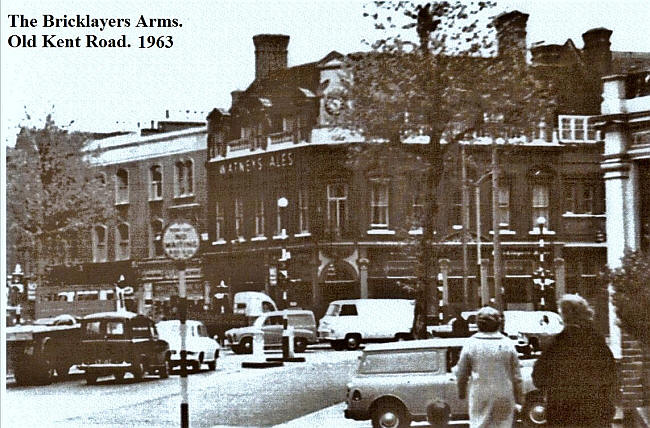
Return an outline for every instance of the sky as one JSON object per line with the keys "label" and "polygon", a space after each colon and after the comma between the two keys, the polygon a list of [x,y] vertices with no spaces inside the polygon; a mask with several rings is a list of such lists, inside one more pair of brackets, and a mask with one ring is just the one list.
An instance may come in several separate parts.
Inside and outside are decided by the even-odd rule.
{"label": "sky", "polygon": [[[52,113],[57,124],[75,130],[107,132],[117,130],[137,130],[138,125],[149,126],[151,121],[164,119],[166,109],[176,118],[188,110],[192,117],[204,118],[215,107],[230,108],[232,90],[246,88],[254,77],[254,49],[252,38],[256,33],[289,34],[288,60],[290,66],[318,60],[333,50],[345,53],[363,50],[362,38],[373,40],[378,36],[370,20],[362,17],[364,2],[355,0],[225,0],[149,1],[2,0],[0,19],[1,99],[0,111],[2,144],[13,145],[19,125],[38,126],[48,113]],[[579,48],[583,46],[581,34],[591,28],[604,27],[613,30],[611,50],[650,52],[650,0],[502,0],[493,12],[518,10],[529,13],[527,42],[563,43],[570,37]],[[94,18],[129,19],[130,26],[117,28],[47,28],[46,14],[56,18],[76,18],[77,14]],[[124,34],[131,48],[85,47],[87,33],[103,38],[119,39]],[[151,18],[176,19],[180,26],[173,28],[135,27],[142,15],[147,21]],[[80,47],[42,47],[44,35],[53,42],[57,39],[80,39]],[[150,35],[164,43],[174,42],[170,48],[138,48],[142,36],[145,43]],[[13,26],[9,15],[24,15],[26,26]],[[10,46],[29,40],[35,34],[37,47]]]}

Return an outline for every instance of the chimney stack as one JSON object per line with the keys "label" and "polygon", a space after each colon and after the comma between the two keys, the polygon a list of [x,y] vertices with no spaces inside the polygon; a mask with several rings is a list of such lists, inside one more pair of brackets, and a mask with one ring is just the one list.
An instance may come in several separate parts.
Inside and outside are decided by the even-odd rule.
{"label": "chimney stack", "polygon": [[256,80],[267,78],[274,71],[286,68],[288,64],[287,55],[287,48],[290,36],[284,35],[261,34],[253,37],[253,41],[255,46],[255,52]]}
{"label": "chimney stack", "polygon": [[583,53],[585,62],[591,69],[595,73],[600,77],[611,74],[612,66],[612,54],[610,48],[610,38],[612,31],[608,29],[600,27],[589,30],[582,35],[584,43]]}
{"label": "chimney stack", "polygon": [[235,91],[231,91],[231,107],[234,107],[237,102],[244,91],[240,90],[233,90]]}
{"label": "chimney stack", "polygon": [[509,52],[515,52],[525,55],[526,51],[526,37],[527,33],[526,28],[527,22],[529,15],[518,11],[503,13],[494,18],[493,23],[497,33],[498,55],[501,56]]}

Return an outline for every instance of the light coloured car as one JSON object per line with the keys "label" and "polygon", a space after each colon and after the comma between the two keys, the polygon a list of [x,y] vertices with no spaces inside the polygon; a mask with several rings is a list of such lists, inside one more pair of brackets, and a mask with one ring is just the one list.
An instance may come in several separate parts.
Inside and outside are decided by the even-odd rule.
{"label": "light coloured car", "polygon": [[263,333],[264,345],[268,347],[281,345],[284,326],[284,318],[286,314],[288,326],[293,327],[294,341],[294,351],[300,353],[305,352],[308,345],[317,343],[318,339],[315,318],[313,312],[309,310],[304,310],[290,309],[292,310],[274,311],[264,313],[255,320],[252,326],[231,329],[226,331],[226,341],[235,353],[251,353],[253,348],[253,342],[255,333]]}
{"label": "light coloured car", "polygon": [[[345,418],[357,420],[372,420],[373,427],[401,428],[410,426],[411,421],[427,421],[433,426],[445,426],[449,420],[468,419],[468,400],[458,398],[457,383],[454,367],[458,361],[462,347],[470,339],[466,338],[435,338],[430,339],[367,345],[360,357],[357,369],[347,384]],[[545,407],[542,393],[534,388],[531,377],[532,371],[532,360],[522,361],[523,390],[525,397],[525,403],[519,417],[529,424],[538,425],[545,424]]]}
{"label": "light coloured car", "polygon": [[[202,322],[195,320],[186,320],[186,355],[187,365],[194,371],[200,370],[202,364],[206,363],[210,370],[216,370],[217,362],[219,355],[220,347],[217,341],[208,336],[207,328]],[[181,343],[180,320],[167,320],[158,322],[156,326],[159,336],[169,343],[170,351],[170,365],[172,368],[181,366]]]}

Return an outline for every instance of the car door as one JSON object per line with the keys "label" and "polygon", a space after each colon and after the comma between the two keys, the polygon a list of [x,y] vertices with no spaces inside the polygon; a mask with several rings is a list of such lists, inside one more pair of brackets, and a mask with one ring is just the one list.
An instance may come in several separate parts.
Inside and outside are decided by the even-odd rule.
{"label": "car door", "polygon": [[283,328],[283,315],[271,315],[273,316],[268,316],[263,325],[262,328],[264,336],[265,345],[277,345],[281,344]]}

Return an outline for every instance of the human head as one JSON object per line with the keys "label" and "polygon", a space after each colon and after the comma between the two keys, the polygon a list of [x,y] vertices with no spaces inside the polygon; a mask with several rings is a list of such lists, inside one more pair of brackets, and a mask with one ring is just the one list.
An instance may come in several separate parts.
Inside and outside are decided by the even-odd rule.
{"label": "human head", "polygon": [[587,326],[591,324],[593,317],[593,311],[588,302],[580,296],[576,294],[565,294],[558,300],[558,309],[566,326],[567,325],[572,325]]}
{"label": "human head", "polygon": [[496,332],[499,328],[501,324],[501,313],[497,309],[487,306],[485,306],[478,311],[477,316],[477,324],[479,332]]}

